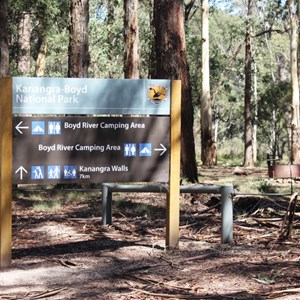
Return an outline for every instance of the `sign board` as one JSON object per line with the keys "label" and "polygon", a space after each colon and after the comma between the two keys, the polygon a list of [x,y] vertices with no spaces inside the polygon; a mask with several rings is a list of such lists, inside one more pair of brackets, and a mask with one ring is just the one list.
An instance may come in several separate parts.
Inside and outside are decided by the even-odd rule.
{"label": "sign board", "polygon": [[55,117],[13,117],[13,183],[17,184],[24,183],[38,184],[53,183],[90,183],[113,182],[168,182],[169,178],[170,122],[169,117],[80,117],[70,116],[64,117],[59,116]]}
{"label": "sign board", "polygon": [[132,114],[155,115],[170,115],[170,80],[140,80],[118,79],[71,78],[40,78],[12,77],[13,93],[12,98],[13,114],[81,114],[85,115],[94,114]]}
{"label": "sign board", "polygon": [[[12,178],[14,183],[73,182],[97,182],[110,181],[117,182],[148,181],[169,182],[169,189],[167,199],[166,226],[166,245],[169,249],[178,248],[179,232],[179,188],[180,174],[181,82],[166,80],[135,80],[64,78],[37,78],[16,77],[12,78],[0,78],[0,268],[9,266],[11,261],[12,217]],[[111,115],[130,115],[142,115],[145,117],[118,117]],[[26,114],[39,116],[24,117]],[[86,115],[84,116],[64,116],[71,115]]]}

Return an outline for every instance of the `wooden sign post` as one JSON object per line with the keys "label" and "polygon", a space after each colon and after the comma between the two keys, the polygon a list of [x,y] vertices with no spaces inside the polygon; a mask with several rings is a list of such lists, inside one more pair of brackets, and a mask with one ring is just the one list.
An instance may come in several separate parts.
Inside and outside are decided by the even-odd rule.
{"label": "wooden sign post", "polygon": [[180,218],[179,214],[180,210],[179,202],[180,190],[180,153],[181,131],[181,81],[172,81],[171,86],[171,121],[170,144],[170,164],[169,187],[169,191],[167,195],[167,213],[166,236],[166,245],[168,249],[173,249],[178,248],[179,236],[179,222]]}
{"label": "wooden sign post", "polygon": [[12,221],[12,78],[1,78],[0,81],[0,268],[6,267],[10,266],[11,262]]}

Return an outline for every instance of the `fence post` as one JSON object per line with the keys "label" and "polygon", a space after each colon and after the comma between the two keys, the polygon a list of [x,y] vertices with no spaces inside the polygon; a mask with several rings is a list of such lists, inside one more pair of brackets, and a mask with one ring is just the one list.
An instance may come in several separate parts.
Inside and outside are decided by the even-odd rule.
{"label": "fence post", "polygon": [[109,189],[109,187],[107,184],[103,184],[102,187],[102,224],[105,225],[112,224],[112,193]]}
{"label": "fence post", "polygon": [[221,242],[224,243],[228,243],[232,241],[233,237],[233,201],[232,203],[233,186],[230,184],[226,184],[222,186],[221,187],[221,220],[222,218],[221,225]]}

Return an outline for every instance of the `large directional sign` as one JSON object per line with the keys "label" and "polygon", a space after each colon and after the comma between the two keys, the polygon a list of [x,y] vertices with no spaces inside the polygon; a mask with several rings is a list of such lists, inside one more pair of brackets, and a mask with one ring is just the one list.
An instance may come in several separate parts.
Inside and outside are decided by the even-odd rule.
{"label": "large directional sign", "polygon": [[167,196],[166,228],[166,246],[170,249],[177,248],[179,239],[180,147],[181,111],[181,82],[166,80],[135,80],[68,78],[37,78],[15,77],[13,78],[0,78],[0,268],[11,265],[12,215],[12,184],[28,183],[41,184],[48,183],[137,182],[169,182],[169,188]]}
{"label": "large directional sign", "polygon": [[13,117],[13,183],[17,184],[24,183],[70,183],[79,182],[83,183],[120,182],[169,182],[169,173],[170,121],[168,117],[73,117]]}

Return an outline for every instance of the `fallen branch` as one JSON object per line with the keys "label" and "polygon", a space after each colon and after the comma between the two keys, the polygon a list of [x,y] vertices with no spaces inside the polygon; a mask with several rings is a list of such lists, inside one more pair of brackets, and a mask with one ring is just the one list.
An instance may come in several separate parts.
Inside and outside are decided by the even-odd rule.
{"label": "fallen branch", "polygon": [[279,296],[283,296],[287,294],[291,294],[300,293],[300,288],[291,288],[282,290],[274,291],[273,291],[269,293],[267,293],[264,295],[268,298],[266,299],[271,299],[275,297],[277,298]]}
{"label": "fallen branch", "polygon": [[130,288],[133,290],[140,293],[145,294],[149,296],[164,298],[166,298],[171,299],[169,298],[178,299],[208,299],[211,297],[206,296],[199,298],[199,296],[197,295],[188,295],[174,294],[158,293],[150,292],[143,290],[134,288]]}
{"label": "fallen branch", "polygon": [[29,299],[41,299],[51,297],[58,294],[63,291],[67,289],[67,288],[63,287],[65,288],[61,288],[49,291],[50,290],[48,290],[37,295],[30,296]]}
{"label": "fallen branch", "polygon": [[248,227],[240,225],[235,224],[232,226],[235,226],[233,227],[241,230],[250,231],[264,232],[266,230],[264,229],[252,227]]}
{"label": "fallen branch", "polygon": [[293,226],[293,222],[296,208],[297,200],[298,193],[296,192],[291,195],[288,208],[286,214],[286,215],[282,223],[278,240],[284,240],[290,237]]}

